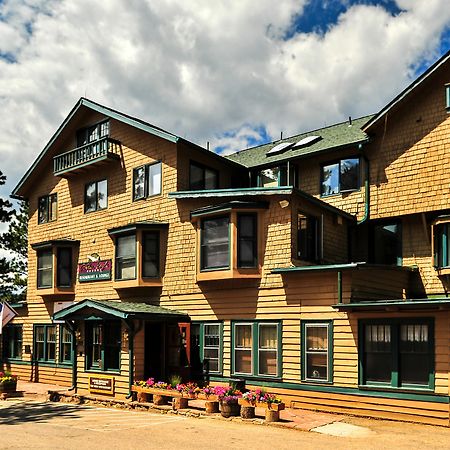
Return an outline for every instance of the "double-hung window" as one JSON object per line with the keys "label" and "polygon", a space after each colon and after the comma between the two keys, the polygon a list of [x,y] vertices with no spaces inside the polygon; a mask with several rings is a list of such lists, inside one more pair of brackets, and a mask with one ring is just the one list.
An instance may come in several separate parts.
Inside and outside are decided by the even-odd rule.
{"label": "double-hung window", "polygon": [[446,268],[450,268],[450,222],[443,222],[445,223],[440,223],[433,226],[433,235],[434,239],[433,243],[434,249],[434,266],[439,269]]}
{"label": "double-hung window", "polygon": [[92,212],[108,208],[107,207],[108,202],[107,193],[107,180],[106,179],[98,181],[92,182],[85,185],[85,194],[84,211],[85,213]]}
{"label": "double-hung window", "polygon": [[57,287],[61,287],[66,288],[71,287],[73,282],[72,279],[72,247],[57,247]]}
{"label": "double-hung window", "polygon": [[43,250],[37,252],[37,288],[51,288],[53,285],[53,252],[51,248]]}
{"label": "double-hung window", "polygon": [[336,162],[322,166],[321,171],[321,195],[324,196],[336,194],[351,191],[358,190],[360,186],[360,162],[359,158],[348,158],[346,159],[342,159]]}
{"label": "double-hung window", "polygon": [[133,200],[137,200],[161,194],[162,170],[162,162],[158,162],[153,164],[144,165],[134,169],[133,172]]}
{"label": "double-hung window", "polygon": [[[37,287],[40,289],[46,289],[54,287],[54,262],[56,262],[56,287],[61,288],[70,288],[73,284],[73,280],[72,247],[50,247],[37,251]],[[56,252],[56,261],[54,261],[54,252]]]}
{"label": "double-hung window", "polygon": [[62,325],[59,330],[60,336],[59,359],[61,363],[72,363],[72,334],[68,327]]}
{"label": "double-hung window", "polygon": [[142,278],[155,278],[159,277],[160,273],[160,251],[159,253],[160,244],[159,239],[160,235],[160,231],[143,231],[142,236]]}
{"label": "double-hung window", "polygon": [[229,267],[230,251],[230,220],[228,215],[224,217],[218,217],[203,219],[201,225],[201,270],[211,270],[226,269]]}
{"label": "double-hung window", "polygon": [[257,266],[257,250],[258,246],[257,237],[257,214],[238,213],[237,218],[237,234],[238,246],[237,251],[238,267],[243,268],[253,268]]}
{"label": "double-hung window", "polygon": [[41,224],[51,222],[57,220],[57,194],[56,193],[45,196],[39,197],[38,202],[38,223]]}
{"label": "double-hung window", "polygon": [[[191,325],[191,343],[195,343],[191,347],[191,359],[193,358],[194,366],[196,360],[199,360],[202,364],[205,371],[211,374],[220,374],[222,371],[222,340],[223,326],[221,322],[206,322],[204,323],[195,323]],[[193,355],[195,351],[197,354]]]}
{"label": "double-hung window", "polygon": [[121,325],[120,321],[108,321],[96,322],[86,322],[86,343],[87,347],[86,354],[86,368],[89,370],[112,371],[120,371],[121,333]]}
{"label": "double-hung window", "polygon": [[56,325],[34,325],[34,359],[38,361],[49,362],[55,362],[56,358]]}
{"label": "double-hung window", "polygon": [[320,221],[317,217],[308,215],[298,212],[297,217],[297,258],[302,260],[314,262],[318,261],[320,258],[321,244]]}
{"label": "double-hung window", "polygon": [[232,331],[233,349],[233,373],[237,375],[245,375],[257,377],[279,377],[281,374],[281,324],[278,322],[234,322]]}
{"label": "double-hung window", "polygon": [[136,278],[136,237],[134,233],[130,235],[118,236],[116,239],[116,247],[115,270],[115,280],[121,280],[132,279]]}
{"label": "double-hung window", "polygon": [[306,381],[323,382],[332,382],[332,354],[333,350],[332,343],[333,330],[331,321],[323,322],[302,322],[302,380]]}
{"label": "double-hung window", "polygon": [[189,182],[189,186],[190,190],[199,190],[218,189],[218,171],[215,170],[194,162],[190,162]]}
{"label": "double-hung window", "polygon": [[3,359],[7,360],[12,359],[21,359],[22,357],[23,330],[22,325],[21,325],[10,324],[3,328],[2,333],[2,343]]}
{"label": "double-hung window", "polygon": [[406,319],[382,319],[369,321],[360,321],[360,366],[362,370],[360,374],[360,382],[364,385],[384,386],[398,388],[434,388],[434,329],[432,319]]}

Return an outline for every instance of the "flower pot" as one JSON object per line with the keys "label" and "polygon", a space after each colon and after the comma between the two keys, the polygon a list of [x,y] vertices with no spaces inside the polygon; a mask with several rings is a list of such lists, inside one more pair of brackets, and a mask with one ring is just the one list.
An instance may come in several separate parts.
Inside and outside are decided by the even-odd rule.
{"label": "flower pot", "polygon": [[242,406],[241,404],[241,409],[240,414],[242,418],[247,419],[251,419],[255,418],[255,407],[253,406]]}
{"label": "flower pot", "polygon": [[236,402],[222,402],[221,405],[221,415],[226,418],[234,416],[239,416],[240,414],[240,410],[241,406]]}
{"label": "flower pot", "polygon": [[213,413],[218,413],[219,411],[219,402],[217,401],[205,401],[205,412],[208,413],[212,414]]}
{"label": "flower pot", "polygon": [[1,382],[0,385],[0,393],[9,393],[16,392],[17,384],[17,382]]}

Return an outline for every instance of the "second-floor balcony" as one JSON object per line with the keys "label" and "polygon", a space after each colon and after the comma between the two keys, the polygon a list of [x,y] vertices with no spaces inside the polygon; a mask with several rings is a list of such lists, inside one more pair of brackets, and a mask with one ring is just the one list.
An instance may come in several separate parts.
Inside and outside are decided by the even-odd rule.
{"label": "second-floor balcony", "polygon": [[92,165],[112,160],[120,160],[120,142],[109,137],[105,137],[95,141],[58,155],[53,158],[54,170],[54,175],[64,177],[76,172],[89,165]]}

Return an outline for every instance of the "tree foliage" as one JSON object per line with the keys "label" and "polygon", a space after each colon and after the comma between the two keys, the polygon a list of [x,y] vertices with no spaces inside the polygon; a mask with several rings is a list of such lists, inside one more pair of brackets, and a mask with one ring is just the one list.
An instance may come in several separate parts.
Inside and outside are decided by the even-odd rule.
{"label": "tree foliage", "polygon": [[[0,198],[0,222],[8,224],[8,229],[0,235],[0,249],[3,250],[0,259],[0,300],[4,300],[14,303],[25,300],[26,295],[27,275],[27,233],[28,211],[28,204],[23,201],[19,204],[19,209],[13,209],[13,205],[7,200]],[[4,184],[6,178],[0,171],[0,185]]]}

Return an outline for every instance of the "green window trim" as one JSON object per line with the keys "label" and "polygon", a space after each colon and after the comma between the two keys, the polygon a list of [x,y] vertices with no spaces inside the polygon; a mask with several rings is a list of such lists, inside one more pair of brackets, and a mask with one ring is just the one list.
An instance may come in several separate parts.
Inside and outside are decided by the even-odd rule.
{"label": "green window trim", "polygon": [[[140,166],[133,169],[132,177],[133,189],[132,188],[133,196],[133,201],[134,201],[157,196],[162,194],[162,161],[157,161],[153,163]],[[156,181],[159,173],[159,182],[157,186],[155,185],[149,186],[153,181],[154,176]]]}
{"label": "green window trim", "polygon": [[[231,372],[232,376],[260,379],[280,379],[282,375],[282,321],[259,320],[244,320],[242,321],[231,321]],[[276,348],[270,348],[270,351],[276,351],[276,374],[273,375],[265,373],[260,373],[261,366],[260,359],[260,352],[267,350],[260,346],[260,330],[261,326],[275,326],[277,339]],[[241,347],[241,350],[250,351],[251,372],[240,372],[236,371],[236,327],[241,326],[251,326],[251,344],[248,348]]]}
{"label": "green window trim", "polygon": [[450,84],[448,84],[445,86],[445,90],[446,108],[449,113],[450,111]]}
{"label": "green window trim", "polygon": [[[434,318],[399,318],[397,319],[368,319],[360,320],[358,324],[359,348],[358,356],[359,370],[359,386],[362,388],[374,388],[398,390],[425,390],[434,391],[435,385],[435,351],[434,322]],[[403,383],[402,379],[404,375],[401,372],[401,351],[400,347],[401,339],[401,327],[409,325],[427,325],[427,333],[428,379],[426,383]],[[365,345],[365,339],[366,327],[378,325],[390,327],[390,333],[389,342],[391,346],[391,351],[385,353],[390,355],[391,370],[390,381],[375,381],[367,380],[365,361],[366,352]]]}
{"label": "green window trim", "polygon": [[[52,363],[56,363],[57,359],[56,355],[57,343],[56,332],[57,334],[57,325],[53,324],[33,324],[33,360],[39,362]],[[49,340],[49,333],[53,327],[54,331],[54,341]],[[43,332],[42,337],[38,339],[38,332],[41,327]],[[40,352],[39,348],[40,344],[42,344],[42,348]]]}
{"label": "green window trim", "polygon": [[433,225],[434,229],[434,256],[433,254],[434,262],[434,267],[439,269],[446,268],[450,267],[450,250],[449,246],[450,228],[450,223],[442,223]]}
{"label": "green window trim", "polygon": [[21,361],[23,354],[23,326],[20,324],[9,324],[3,328],[2,335],[2,360],[7,361]]}
{"label": "green window trim", "polygon": [[223,321],[206,321],[204,322],[192,322],[192,325],[196,325],[199,326],[199,345],[200,359],[203,364],[205,357],[205,327],[209,325],[219,325],[219,338],[218,367],[218,371],[213,371],[209,370],[208,373],[215,375],[222,375],[223,371]]}
{"label": "green window trim", "polygon": [[[348,156],[348,157],[337,160],[324,163],[320,167],[320,196],[325,197],[359,191],[361,188],[361,160],[359,156]],[[333,170],[337,170],[337,174],[336,185],[337,191],[327,192],[323,191],[326,187],[325,170],[333,166]],[[348,178],[345,163],[351,161],[352,165],[356,166],[356,179],[355,186],[347,187],[345,186],[346,178]],[[330,175],[329,179],[333,182],[333,177]]]}
{"label": "green window trim", "polygon": [[[333,370],[334,366],[333,349],[334,349],[333,342],[333,331],[334,325],[333,320],[315,320],[305,321],[301,320],[301,381],[304,382],[327,384],[333,384]],[[326,353],[327,369],[327,374],[326,378],[316,378],[307,376],[307,357],[308,353],[307,348],[307,334],[310,327],[327,327],[327,349]],[[322,350],[320,354],[324,353]]]}
{"label": "green window trim", "polygon": [[[60,325],[59,330],[59,363],[66,365],[72,365],[74,360],[74,336],[70,329],[64,325]],[[66,357],[67,353],[67,347],[69,347],[69,353],[70,357],[68,358]],[[70,340],[67,340],[68,336],[70,336]]]}

